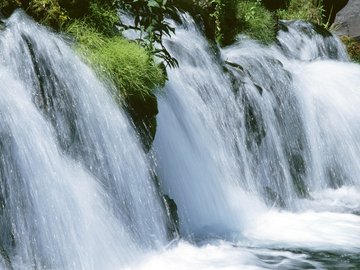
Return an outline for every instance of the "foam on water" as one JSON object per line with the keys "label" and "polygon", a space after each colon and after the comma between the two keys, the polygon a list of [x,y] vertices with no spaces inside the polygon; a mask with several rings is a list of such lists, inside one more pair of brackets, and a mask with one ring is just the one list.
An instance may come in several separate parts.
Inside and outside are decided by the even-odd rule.
{"label": "foam on water", "polygon": [[186,269],[213,270],[217,269],[222,270],[249,270],[272,269],[322,269],[321,263],[315,262],[310,259],[308,255],[302,254],[298,254],[286,251],[277,251],[266,249],[246,248],[240,247],[230,243],[221,241],[209,243],[198,247],[183,241],[175,246],[167,250],[162,253],[151,256],[144,262],[137,267],[142,270],[149,269],[157,269],[161,270],[170,269],[179,270]]}

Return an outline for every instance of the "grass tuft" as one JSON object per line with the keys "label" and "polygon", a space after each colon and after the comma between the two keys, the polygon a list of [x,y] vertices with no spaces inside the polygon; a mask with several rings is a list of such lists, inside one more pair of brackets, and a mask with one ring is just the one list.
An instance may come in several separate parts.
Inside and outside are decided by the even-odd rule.
{"label": "grass tuft", "polygon": [[315,2],[311,0],[290,0],[289,4],[287,9],[278,10],[277,14],[279,19],[290,20],[303,20],[318,24],[318,25],[322,25],[325,23],[323,22],[324,16],[324,11],[323,7],[320,2]]}
{"label": "grass tuft", "polygon": [[237,5],[237,13],[236,17],[238,22],[237,24],[238,32],[245,34],[252,38],[260,41],[264,43],[270,43],[275,40],[276,34],[276,21],[272,13],[263,6],[260,1],[239,1]]}
{"label": "grass tuft", "polygon": [[79,51],[84,57],[97,71],[101,76],[105,76],[113,82],[119,91],[119,97],[128,98],[132,96],[137,96],[145,99],[153,94],[153,92],[156,87],[164,84],[165,78],[163,73],[159,66],[154,63],[151,56],[141,47],[137,44],[124,39],[120,36],[115,36],[109,37],[97,31],[97,30],[83,22],[76,20],[67,27],[67,32],[75,37]]}

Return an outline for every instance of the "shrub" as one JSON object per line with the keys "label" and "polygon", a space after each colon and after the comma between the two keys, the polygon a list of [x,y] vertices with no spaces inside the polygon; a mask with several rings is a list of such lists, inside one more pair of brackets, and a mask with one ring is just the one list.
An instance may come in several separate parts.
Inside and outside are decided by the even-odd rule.
{"label": "shrub", "polygon": [[84,57],[97,71],[101,76],[105,76],[113,82],[119,91],[119,97],[129,98],[132,95],[141,97],[144,99],[152,94],[155,88],[163,84],[165,80],[162,70],[154,63],[151,56],[142,48],[138,44],[126,40],[120,36],[114,36],[110,37],[106,36],[84,22],[76,20],[67,27],[67,32],[74,36],[77,42],[77,48]]}
{"label": "shrub", "polygon": [[260,41],[265,43],[269,43],[275,40],[276,34],[276,22],[274,18],[272,13],[263,6],[260,1],[240,1],[237,5],[237,10],[236,14],[237,24],[238,33],[242,33],[247,35],[252,38]]}
{"label": "shrub", "polygon": [[27,6],[27,11],[35,18],[39,21],[44,24],[49,25],[55,28],[61,28],[63,24],[67,22],[69,18],[66,12],[59,4],[57,0],[30,0],[28,8]]}
{"label": "shrub", "polygon": [[117,13],[117,9],[112,5],[105,1],[93,0],[90,1],[89,10],[83,20],[94,27],[98,31],[106,35],[111,35],[118,34],[115,26],[119,24],[119,17]]}
{"label": "shrub", "polygon": [[307,0],[290,0],[288,8],[284,9],[278,10],[277,14],[279,19],[292,20],[304,20],[321,25],[323,25],[324,10],[320,0],[318,3],[317,1]]}

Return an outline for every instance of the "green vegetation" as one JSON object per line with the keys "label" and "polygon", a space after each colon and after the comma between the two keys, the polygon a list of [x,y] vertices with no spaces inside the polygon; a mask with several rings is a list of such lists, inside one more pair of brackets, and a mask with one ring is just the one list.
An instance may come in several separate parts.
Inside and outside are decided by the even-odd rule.
{"label": "green vegetation", "polygon": [[219,0],[197,1],[193,0],[194,4],[195,5],[206,10],[211,19],[207,18],[203,15],[203,20],[207,22],[205,26],[211,29],[212,27],[207,24],[214,23],[215,35],[217,42],[224,46],[224,45],[228,45],[234,42],[236,35],[241,33],[265,43],[269,43],[275,39],[276,21],[273,13],[266,9],[262,4],[260,0]]}
{"label": "green vegetation", "polygon": [[[27,13],[41,23],[72,35],[77,42],[77,46],[85,59],[104,77],[111,80],[118,89],[120,94],[127,99],[130,96],[139,96],[145,99],[147,95],[151,95],[153,90],[164,83],[165,77],[160,67],[153,62],[153,55],[160,52],[154,52],[153,42],[158,42],[160,38],[149,37],[146,42],[142,38],[140,43],[147,45],[142,48],[137,43],[128,41],[121,37],[120,33],[116,27],[120,25],[116,7],[120,5],[120,1],[104,0],[30,0],[7,0],[1,2],[0,9],[5,12],[20,6],[27,11]],[[144,12],[149,10],[156,11],[152,6],[156,6],[155,0],[142,0],[141,4],[138,2],[132,6],[128,4],[128,11],[133,6],[135,14],[145,14]],[[162,35],[160,22],[157,22],[156,28],[150,29],[153,22],[138,22],[137,28],[147,27],[146,31],[149,36],[156,35]],[[160,6],[165,13],[165,3]],[[123,4],[133,2],[128,0],[121,2]],[[157,18],[165,15],[153,15]],[[162,29],[168,34],[167,28]],[[146,9],[141,6],[147,4]]]}
{"label": "green vegetation", "polygon": [[[170,25],[165,22],[165,15],[176,13],[171,0],[74,0],[2,0],[0,3],[0,11],[9,16],[15,8],[21,7],[31,16],[37,21],[58,30],[62,30],[75,19],[81,19],[94,26],[98,31],[108,35],[114,34],[115,25],[120,25],[120,22],[117,13],[118,7],[130,13],[135,17],[135,26],[122,25],[124,29],[132,28],[139,30],[142,34],[138,41],[148,52],[163,60],[164,64],[173,67],[177,67],[177,62],[167,51],[162,42],[163,36],[170,35],[174,30]],[[159,44],[155,48],[154,44]]]}
{"label": "green vegetation", "polygon": [[220,44],[225,45],[231,44],[234,40],[235,36],[237,33],[236,24],[237,26],[236,15],[236,8],[237,0],[214,0],[210,2],[215,6],[213,13],[209,15],[214,18],[215,28],[215,33],[216,39]]}
{"label": "green vegetation", "polygon": [[176,30],[165,21],[165,15],[175,16],[176,12],[172,0],[115,0],[116,6],[120,7],[124,10],[130,12],[134,17],[135,26],[121,25],[126,29],[132,28],[141,31],[141,36],[139,40],[140,44],[146,48],[150,52],[163,60],[165,64],[171,67],[177,67],[178,64],[175,58],[170,55],[164,46],[162,41],[164,36],[169,36]]}
{"label": "green vegetation", "polygon": [[164,76],[162,71],[159,66],[155,65],[150,56],[146,51],[137,44],[126,40],[120,36],[107,36],[99,32],[94,28],[81,21],[76,20],[67,27],[67,32],[76,38],[77,46],[80,52],[84,57],[100,74],[105,75],[112,80],[121,95],[126,98],[136,95],[145,98],[152,93],[154,89],[164,83]]}
{"label": "green vegetation", "polygon": [[4,0],[6,1],[1,1],[0,6],[0,10],[6,15],[10,15],[14,9],[19,7],[24,9],[30,15],[36,20],[42,23],[50,26],[54,28],[58,28],[62,25],[69,19],[67,15],[65,10],[62,9],[57,0],[32,0],[28,1],[20,0]]}
{"label": "green vegetation", "polygon": [[236,17],[238,22],[238,33],[243,33],[254,39],[258,40],[265,43],[269,43],[275,40],[276,34],[276,21],[272,13],[263,6],[260,1],[240,1],[237,6],[237,13]]}
{"label": "green vegetation", "polygon": [[[125,106],[140,134],[145,148],[149,150],[155,134],[156,126],[157,102],[154,93],[156,89],[164,84],[166,76],[162,66],[155,63],[154,56],[156,55],[168,65],[175,66],[175,62],[162,45],[162,36],[170,34],[172,28],[163,21],[165,14],[168,10],[166,1],[142,0],[138,1],[126,0],[121,2],[109,0],[0,0],[0,11],[8,17],[15,8],[21,7],[37,21],[51,27],[60,32],[65,32],[74,38],[75,46],[84,60],[90,64],[105,81],[111,81],[118,91],[114,94],[117,101]],[[117,10],[120,4],[126,5],[122,7],[133,13],[136,20],[135,28],[145,34],[136,42],[128,41],[122,37],[119,31],[120,23]],[[153,47],[155,42],[161,44],[160,48]],[[139,16],[143,16],[139,21]],[[126,25],[121,25],[126,29]]]}
{"label": "green vegetation", "polygon": [[342,43],[343,42],[346,47],[351,60],[355,62],[360,63],[360,42],[350,37],[346,36],[342,36],[341,39]]}
{"label": "green vegetation", "polygon": [[312,0],[290,0],[287,9],[278,10],[277,14],[280,19],[293,20],[304,20],[309,21],[315,23],[319,25],[323,25],[324,21],[324,10],[321,1],[317,2]]}
{"label": "green vegetation", "polygon": [[[116,9],[110,4],[105,1],[97,0],[90,1],[87,14],[82,18],[82,21],[87,23],[87,24],[92,26],[97,31],[103,33],[104,35],[111,36],[117,35],[119,34],[116,28],[117,25],[119,25],[119,17]],[[73,24],[73,22],[70,23]]]}
{"label": "green vegetation", "polygon": [[[85,60],[89,62],[94,68],[100,76],[107,80],[111,80],[118,90],[115,97],[118,102],[124,104],[128,111],[141,136],[145,150],[149,150],[155,135],[156,128],[157,101],[153,91],[165,83],[165,76],[163,71],[160,67],[154,63],[152,55],[137,43],[128,41],[119,35],[105,35],[112,29],[104,27],[100,33],[95,27],[97,20],[88,18],[88,23],[81,20],[75,20],[70,24],[66,28],[67,33],[74,37],[76,41],[76,47]],[[111,19],[111,15],[106,17]]]}

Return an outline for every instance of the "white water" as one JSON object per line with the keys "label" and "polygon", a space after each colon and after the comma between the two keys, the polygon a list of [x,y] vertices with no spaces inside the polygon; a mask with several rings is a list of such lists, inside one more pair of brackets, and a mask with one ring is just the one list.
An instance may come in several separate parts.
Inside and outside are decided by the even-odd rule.
{"label": "white water", "polygon": [[170,70],[166,89],[158,93],[159,105],[158,127],[154,147],[155,163],[162,191],[177,203],[181,240],[166,245],[166,219],[161,200],[149,173],[150,167],[126,116],[111,99],[112,87],[105,87],[60,38],[38,26],[18,12],[6,22],[6,29],[0,33],[0,147],[1,205],[0,268],[31,269],[323,269],[330,267],[347,268],[359,266],[360,230],[359,142],[360,118],[357,113],[360,103],[360,67],[349,62],[338,40],[317,35],[312,27],[303,23],[285,23],[278,37],[278,45],[267,47],[241,37],[233,46],[220,50],[211,47],[188,15],[182,15],[183,25],[177,25],[177,35],[167,42],[168,48],[179,61],[180,68]]}
{"label": "white water", "polygon": [[[169,262],[175,269],[277,269],[280,265],[266,264],[266,258],[253,255],[265,247],[268,258],[279,258],[271,252],[281,249],[295,250],[277,261],[285,269],[302,269],[310,267],[322,269],[327,268],[325,256],[313,260],[308,252],[329,252],[353,254],[355,258],[360,256],[360,224],[359,207],[360,167],[359,130],[360,66],[349,62],[340,42],[332,36],[322,37],[309,25],[302,23],[284,22],[284,31],[280,31],[277,45],[266,47],[241,37],[237,43],[221,51],[221,56],[215,56],[216,49],[211,49],[188,15],[183,15],[183,25],[177,27],[176,36],[168,42],[168,48],[179,61],[180,69],[169,70],[169,81],[164,92],[159,94],[159,105],[158,128],[154,146],[158,162],[157,166],[163,191],[176,201],[180,220],[180,230],[188,241],[206,244],[197,248],[183,244],[159,257],[150,261],[149,265],[164,269]],[[234,246],[225,242],[213,242],[217,238],[229,240]],[[298,264],[287,257],[296,258]],[[229,72],[224,72],[223,65],[227,68]]]}
{"label": "white water", "polygon": [[166,242],[166,221],[164,211],[150,175],[146,157],[126,116],[111,99],[111,89],[105,87],[60,38],[35,24],[21,12],[16,12],[6,23],[6,29],[0,33],[0,68],[1,160],[1,255],[8,258],[14,269],[110,269],[123,268],[135,262],[146,249],[161,246]]}

